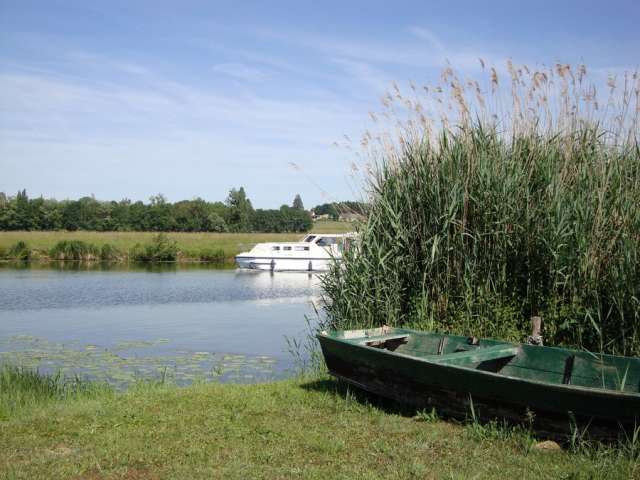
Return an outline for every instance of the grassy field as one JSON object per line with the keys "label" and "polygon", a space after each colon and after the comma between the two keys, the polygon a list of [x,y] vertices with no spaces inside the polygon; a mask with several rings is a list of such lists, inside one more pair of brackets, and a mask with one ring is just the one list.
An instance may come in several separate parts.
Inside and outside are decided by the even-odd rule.
{"label": "grassy field", "polygon": [[[146,244],[151,242],[157,232],[111,232],[77,231],[73,232],[61,231],[2,231],[0,235],[0,250],[8,251],[18,241],[25,241],[29,248],[36,251],[36,257],[44,257],[57,242],[65,240],[78,240],[95,245],[99,248],[105,244],[109,244],[122,251],[130,251],[137,243]],[[173,232],[168,234],[169,238],[177,241],[181,259],[187,260],[199,257],[201,252],[222,249],[228,259],[232,259],[236,254],[249,249],[256,243],[278,241],[293,241],[301,238],[304,234],[288,233],[195,233]],[[353,230],[353,225],[345,222],[321,221],[314,224],[313,232],[320,233],[341,233]]]}
{"label": "grassy field", "polygon": [[0,477],[8,479],[71,478],[83,479],[116,478],[190,478],[359,478],[363,479],[384,478],[638,478],[640,469],[629,450],[606,447],[579,448],[573,451],[545,451],[535,447],[536,441],[525,432],[474,424],[462,425],[438,419],[435,415],[399,410],[352,391],[325,376],[257,385],[202,384],[184,388],[143,384],[124,393],[86,388],[74,396],[67,393],[60,400],[49,394],[41,400],[15,401],[26,394],[15,389],[33,388],[33,381],[0,390],[0,401],[6,413],[0,419]]}

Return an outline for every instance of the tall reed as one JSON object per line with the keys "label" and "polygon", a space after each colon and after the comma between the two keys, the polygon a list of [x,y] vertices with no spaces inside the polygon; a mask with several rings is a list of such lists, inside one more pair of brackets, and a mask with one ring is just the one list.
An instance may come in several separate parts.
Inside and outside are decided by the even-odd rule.
{"label": "tall reed", "polygon": [[330,323],[343,328],[388,324],[522,340],[528,332],[530,315],[544,317],[546,342],[595,350],[640,355],[640,149],[639,144],[640,80],[637,74],[626,74],[621,81],[608,78],[608,100],[600,105],[596,94],[597,79],[589,82],[585,68],[563,65],[537,71],[507,63],[508,94],[501,90],[497,69],[487,69],[487,81],[462,80],[448,67],[443,73],[441,86],[418,88],[412,84],[407,95],[397,85],[382,99],[386,110],[371,117],[386,124],[383,133],[366,132],[361,140],[367,163],[354,167],[363,172],[370,207],[356,247],[345,255],[345,262],[324,278]]}
{"label": "tall reed", "polygon": [[59,372],[52,375],[46,375],[30,368],[3,363],[0,367],[0,419],[8,418],[18,409],[41,404],[53,400],[58,400],[81,396],[89,396],[96,395],[101,392],[110,392],[110,388],[105,385],[86,382],[77,377],[66,377]]}
{"label": "tall reed", "polygon": [[58,242],[50,249],[49,254],[50,258],[57,260],[72,260],[76,261],[87,260],[87,261],[99,259],[101,253],[99,248],[92,244],[79,240],[62,240]]}

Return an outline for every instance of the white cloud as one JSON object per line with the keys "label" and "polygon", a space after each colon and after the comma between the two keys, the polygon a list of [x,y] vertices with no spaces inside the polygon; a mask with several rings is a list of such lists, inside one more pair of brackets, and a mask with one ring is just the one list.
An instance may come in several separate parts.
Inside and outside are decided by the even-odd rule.
{"label": "white cloud", "polygon": [[[249,188],[257,205],[279,206],[281,193],[303,189],[294,187],[297,182],[306,182],[302,176],[289,174],[288,162],[297,162],[322,185],[334,187],[348,172],[348,165],[344,158],[331,147],[332,142],[346,134],[366,116],[366,109],[344,101],[325,91],[302,99],[273,98],[249,92],[231,93],[158,76],[150,77],[138,85],[125,80],[79,79],[37,71],[17,73],[0,73],[0,160],[5,168],[0,190],[10,190],[24,186],[35,194],[42,193],[64,197],[89,191],[104,198],[123,196],[142,198],[160,190],[175,199],[198,195],[215,199],[233,185],[244,184]],[[180,172],[196,172],[197,179],[176,184]],[[283,182],[283,188],[275,190],[260,188],[263,182]],[[305,189],[316,189],[308,184]]]}

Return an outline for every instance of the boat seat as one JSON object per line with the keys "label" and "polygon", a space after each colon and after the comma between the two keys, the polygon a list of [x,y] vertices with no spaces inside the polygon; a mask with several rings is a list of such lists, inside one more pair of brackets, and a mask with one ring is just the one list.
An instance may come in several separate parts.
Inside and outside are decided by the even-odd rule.
{"label": "boat seat", "polygon": [[371,347],[380,349],[384,349],[394,351],[401,345],[408,343],[408,335],[397,336],[376,339],[372,339],[364,342],[365,345]]}
{"label": "boat seat", "polygon": [[456,352],[443,355],[432,355],[424,358],[435,363],[460,366],[479,369],[481,370],[497,372],[520,352],[519,347],[511,344],[506,344],[502,345],[497,345],[490,347],[485,347],[467,351]]}

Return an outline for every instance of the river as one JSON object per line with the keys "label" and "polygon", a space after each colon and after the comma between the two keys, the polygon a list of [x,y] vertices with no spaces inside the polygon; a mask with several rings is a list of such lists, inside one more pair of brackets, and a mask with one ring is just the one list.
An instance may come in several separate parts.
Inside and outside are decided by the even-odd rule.
{"label": "river", "polygon": [[65,268],[12,267],[4,265],[0,270],[0,360],[33,367],[46,372],[60,371],[64,374],[101,381],[123,388],[135,382],[161,379],[183,385],[196,381],[255,382],[277,379],[291,374],[297,366],[289,349],[289,340],[303,341],[310,331],[305,318],[317,318],[311,302],[319,303],[321,293],[318,276],[298,273],[250,272],[170,265],[144,268],[100,268],[66,264]]}

